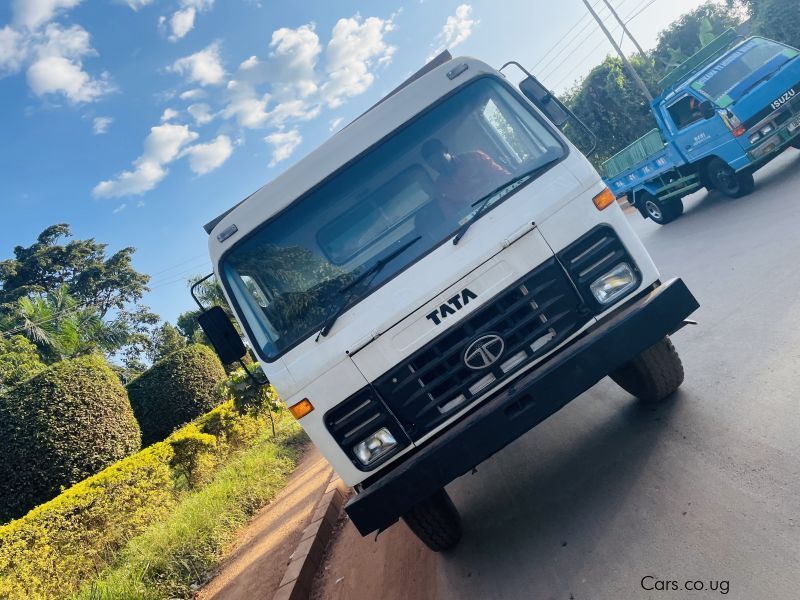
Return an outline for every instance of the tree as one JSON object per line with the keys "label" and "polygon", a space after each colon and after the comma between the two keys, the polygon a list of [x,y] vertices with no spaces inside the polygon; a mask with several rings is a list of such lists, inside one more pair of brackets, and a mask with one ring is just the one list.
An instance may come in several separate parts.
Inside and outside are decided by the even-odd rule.
{"label": "tree", "polygon": [[751,18],[751,28],[754,33],[800,48],[800,8],[796,0],[729,0],[729,6],[742,8]]}
{"label": "tree", "polygon": [[94,307],[102,319],[113,309],[122,310],[127,304],[139,301],[147,290],[148,276],[137,272],[132,266],[132,259],[135,249],[131,247],[124,248],[109,257],[106,244],[96,242],[93,238],[84,240],[70,240],[66,244],[58,243],[72,235],[68,224],[55,224],[40,233],[35,243],[28,247],[18,246],[14,249],[14,258],[0,261],[0,306],[10,304],[23,297],[50,293],[66,285],[69,293],[79,304]]}
{"label": "tree", "polygon": [[0,394],[19,383],[31,377],[46,368],[45,364],[40,361],[38,350],[34,344],[21,335],[15,335],[7,338],[0,336]]}
{"label": "tree", "polygon": [[727,6],[714,2],[706,2],[690,12],[683,15],[673,22],[664,30],[659,33],[657,45],[653,52],[656,69],[659,73],[659,77],[663,77],[668,71],[682,63],[715,38],[728,29],[737,26],[740,21],[736,13]]}
{"label": "tree", "polygon": [[153,332],[151,346],[148,350],[147,355],[150,361],[155,363],[176,351],[184,348],[187,344],[186,340],[178,329],[167,322],[165,322]]}
{"label": "tree", "polygon": [[67,224],[57,224],[47,228],[39,234],[35,243],[28,247],[18,246],[14,249],[14,258],[0,261],[0,331],[20,333],[37,346],[44,361],[50,363],[64,358],[84,355],[99,350],[109,356],[121,353],[127,366],[145,369],[140,357],[150,345],[150,329],[160,320],[148,308],[137,303],[148,289],[149,276],[137,272],[132,265],[133,248],[127,247],[107,257],[107,246],[92,239],[62,241],[72,236]]}

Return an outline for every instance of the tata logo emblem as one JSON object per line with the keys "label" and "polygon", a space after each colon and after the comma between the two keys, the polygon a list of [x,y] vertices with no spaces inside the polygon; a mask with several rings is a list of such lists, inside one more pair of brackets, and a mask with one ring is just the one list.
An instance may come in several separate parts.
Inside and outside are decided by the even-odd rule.
{"label": "tata logo emblem", "polygon": [[464,353],[463,360],[467,367],[474,370],[479,370],[484,369],[492,365],[502,356],[505,346],[503,339],[499,335],[493,334],[487,334],[476,339],[468,345]]}
{"label": "tata logo emblem", "polygon": [[476,299],[477,295],[470,289],[466,288],[439,306],[441,307],[426,315],[426,319],[432,321],[434,325],[438,325],[449,315],[455,314],[459,310],[463,308],[472,300]]}

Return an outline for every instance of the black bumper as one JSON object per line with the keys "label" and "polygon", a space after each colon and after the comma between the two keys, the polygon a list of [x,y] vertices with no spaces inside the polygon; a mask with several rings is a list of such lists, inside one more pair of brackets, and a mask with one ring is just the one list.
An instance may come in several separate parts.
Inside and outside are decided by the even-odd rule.
{"label": "black bumper", "polygon": [[405,458],[399,464],[348,502],[346,512],[362,535],[387,528],[417,503],[484,461],[560,409],[618,367],[682,326],[682,321],[700,306],[681,279],[672,279],[608,317],[570,345],[487,400],[472,412]]}

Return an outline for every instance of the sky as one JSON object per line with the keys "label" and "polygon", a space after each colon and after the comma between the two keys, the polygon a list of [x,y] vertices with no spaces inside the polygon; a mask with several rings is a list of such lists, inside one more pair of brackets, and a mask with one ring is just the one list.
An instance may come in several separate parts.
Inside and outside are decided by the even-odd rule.
{"label": "sky", "polygon": [[[144,303],[170,322],[192,305],[185,279],[211,271],[202,225],[265,184],[360,114],[440,50],[474,56],[496,67],[509,60],[518,60],[558,93],[568,88],[613,50],[579,0],[469,0],[352,1],[186,0],[2,0],[0,12],[0,260],[11,257],[15,245],[30,245],[45,226],[68,222],[75,236],[108,243],[110,252],[129,246],[137,248],[133,266],[153,277]],[[644,48],[654,47],[658,34],[669,22],[701,3],[696,0],[610,0]],[[621,32],[601,0],[591,0],[617,37]],[[624,39],[623,50],[634,47]]]}

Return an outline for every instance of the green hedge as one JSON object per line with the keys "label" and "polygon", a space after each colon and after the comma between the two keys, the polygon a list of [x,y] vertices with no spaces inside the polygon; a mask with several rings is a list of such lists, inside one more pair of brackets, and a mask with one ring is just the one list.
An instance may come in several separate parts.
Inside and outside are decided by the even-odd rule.
{"label": "green hedge", "polygon": [[226,402],[169,437],[77,484],[54,499],[36,508],[20,519],[0,527],[0,597],[4,600],[40,600],[70,597],[85,583],[112,564],[120,550],[133,538],[168,516],[192,482],[204,479],[202,469],[208,468],[208,457],[218,466],[233,448],[246,447],[268,428],[266,415],[241,415],[234,410],[232,402]]}
{"label": "green hedge", "polygon": [[4,522],[22,515],[35,506],[56,496],[65,487],[78,482],[138,450],[140,446],[140,432],[124,390],[118,379],[102,357],[88,356],[59,362],[13,388],[0,398],[0,436],[3,451],[0,465],[0,521]]}
{"label": "green hedge", "polygon": [[143,444],[147,445],[165,439],[173,430],[210,410],[225,400],[219,386],[226,379],[226,374],[216,354],[205,345],[195,344],[172,353],[127,385],[128,396],[142,431]]}

